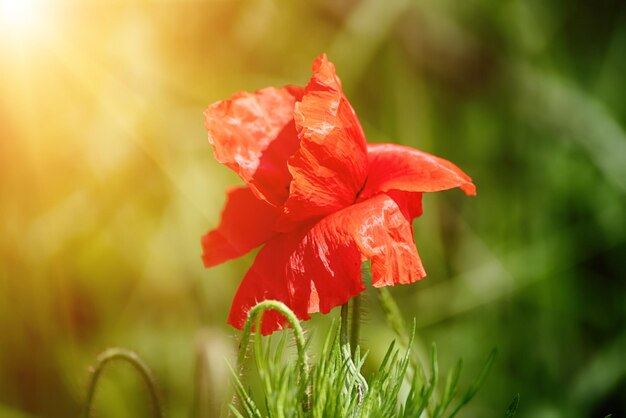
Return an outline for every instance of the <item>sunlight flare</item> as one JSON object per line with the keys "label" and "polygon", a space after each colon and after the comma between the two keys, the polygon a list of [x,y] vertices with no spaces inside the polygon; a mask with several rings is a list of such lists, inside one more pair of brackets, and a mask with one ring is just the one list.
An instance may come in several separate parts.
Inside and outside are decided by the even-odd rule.
{"label": "sunlight flare", "polygon": [[44,3],[32,0],[0,0],[0,30],[6,35],[21,39],[35,37],[41,33],[45,25],[45,14]]}

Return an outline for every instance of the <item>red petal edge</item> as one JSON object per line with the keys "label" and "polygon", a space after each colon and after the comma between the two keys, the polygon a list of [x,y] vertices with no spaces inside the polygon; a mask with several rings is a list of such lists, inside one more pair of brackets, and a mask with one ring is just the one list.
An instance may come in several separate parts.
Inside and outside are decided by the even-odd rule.
{"label": "red petal edge", "polygon": [[[231,308],[228,323],[242,330],[248,311],[258,302],[269,299],[280,300],[292,309],[299,319],[308,320],[311,313],[320,312],[327,313],[334,307],[344,304],[351,298],[365,289],[361,279],[361,263],[367,259],[371,260],[373,279],[373,285],[378,287],[399,284],[411,283],[426,276],[413,241],[411,220],[421,212],[421,194],[395,191],[381,194],[327,216],[310,228],[277,236],[261,250],[237,291]],[[283,328],[286,322],[279,313],[269,311],[263,316],[261,332],[266,335]]]}
{"label": "red petal edge", "polygon": [[364,189],[361,195],[362,200],[377,193],[395,189],[416,192],[434,192],[459,187],[468,195],[476,195],[476,188],[469,176],[451,162],[416,149],[400,145],[384,143],[386,144],[369,144],[367,148],[369,161],[368,178]]}
{"label": "red petal edge", "polygon": [[279,210],[265,202],[256,198],[249,188],[234,188],[228,192],[227,201],[221,216],[221,222],[217,228],[209,232],[202,237],[202,245],[203,251],[202,258],[205,266],[209,267],[217,265],[234,258],[241,256],[270,239],[276,234],[271,227],[279,215]]}
{"label": "red petal edge", "polygon": [[[281,234],[269,241],[258,253],[252,266],[248,271],[239,286],[232,303],[228,319],[228,323],[241,330],[243,329],[249,310],[258,303],[267,300],[277,300],[282,302],[293,309],[287,277],[287,267],[289,263],[289,259],[302,235],[294,232],[289,234]],[[261,324],[262,335],[267,335],[277,330],[283,329],[286,320],[281,314],[275,311],[270,310],[264,312]],[[297,312],[298,319],[305,320],[310,318],[306,312]]]}
{"label": "red petal edge", "polygon": [[233,95],[231,99],[217,102],[209,106],[205,111],[205,125],[208,132],[209,141],[213,146],[216,159],[236,172],[258,197],[277,206],[282,205],[287,197],[291,178],[287,165],[287,160],[297,150],[299,141],[293,120],[294,103],[302,97],[303,89],[295,86],[288,86],[283,88],[268,87],[253,93],[241,92]]}
{"label": "red petal edge", "polygon": [[353,203],[358,193],[362,188],[367,174],[367,155],[365,137],[355,112],[343,92],[333,64],[322,54],[313,64],[313,75],[306,88],[301,102],[296,103],[294,116],[296,127],[300,141],[300,147],[288,162],[289,170],[293,178],[288,199],[285,204],[286,224],[313,219],[336,211]]}

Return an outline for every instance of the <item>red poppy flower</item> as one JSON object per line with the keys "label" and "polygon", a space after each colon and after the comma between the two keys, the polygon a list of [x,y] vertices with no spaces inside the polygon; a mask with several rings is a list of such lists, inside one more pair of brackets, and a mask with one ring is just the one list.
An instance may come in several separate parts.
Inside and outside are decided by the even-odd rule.
{"label": "red poppy flower", "polygon": [[[210,267],[240,256],[259,246],[264,245],[241,283],[233,301],[228,322],[239,330],[243,327],[249,310],[260,301],[271,299],[282,301],[302,320],[310,319],[310,313],[326,313],[364,290],[360,268],[363,260],[371,260],[373,285],[377,287],[411,283],[426,276],[413,240],[412,220],[422,213],[422,193],[460,187],[468,196],[476,193],[471,179],[452,163],[412,148],[393,144],[367,144],[358,118],[343,92],[333,64],[322,54],[313,64],[313,75],[306,87],[265,88],[254,93],[239,92],[230,99],[211,104],[205,112],[206,126],[216,159],[238,173],[247,186],[229,191],[220,225],[202,237],[204,265]],[[283,327],[285,322],[280,314],[270,311],[265,313],[262,322],[262,333],[268,334]]]}

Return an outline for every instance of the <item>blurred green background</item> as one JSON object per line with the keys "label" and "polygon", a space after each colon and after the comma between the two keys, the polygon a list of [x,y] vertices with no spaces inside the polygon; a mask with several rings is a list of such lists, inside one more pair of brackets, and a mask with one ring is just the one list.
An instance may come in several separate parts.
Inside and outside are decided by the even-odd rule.
{"label": "blurred green background", "polygon": [[[483,390],[464,413],[467,417],[500,417],[515,393],[522,394],[518,417],[626,417],[626,3],[620,1],[544,0],[417,0],[83,1],[47,2],[0,0],[0,417],[77,417],[87,386],[87,368],[104,348],[120,345],[137,351],[155,370],[169,417],[212,416],[210,399],[219,399],[230,378],[226,366],[239,335],[225,324],[231,297],[253,259],[252,255],[206,271],[200,261],[200,235],[217,224],[227,188],[241,181],[214,160],[204,132],[202,110],[209,104],[239,91],[274,85],[307,83],[313,58],[327,51],[360,118],[370,142],[391,141],[413,146],[454,161],[475,179],[479,196],[469,199],[457,190],[425,196],[425,215],[415,222],[416,241],[429,277],[414,285],[392,289],[408,318],[415,316],[422,341],[437,341],[444,372],[460,356],[466,361],[465,384],[473,377],[493,346],[499,347],[499,358]],[[96,398],[96,417],[149,417],[148,397],[138,378],[125,365],[107,369]],[[385,326],[376,298],[369,292],[362,342],[373,368],[394,335]],[[318,316],[307,328],[327,326],[331,318]]]}

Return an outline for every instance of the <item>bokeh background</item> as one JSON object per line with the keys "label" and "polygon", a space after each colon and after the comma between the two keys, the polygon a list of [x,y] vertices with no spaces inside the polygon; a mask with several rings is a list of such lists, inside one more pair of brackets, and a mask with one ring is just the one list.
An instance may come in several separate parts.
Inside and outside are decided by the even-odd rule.
{"label": "bokeh background", "polygon": [[[455,162],[474,178],[480,194],[471,200],[457,190],[425,196],[425,214],[414,223],[418,248],[430,276],[415,285],[393,289],[407,319],[415,316],[422,341],[438,343],[443,371],[463,356],[466,366],[462,385],[471,380],[493,346],[500,355],[485,386],[465,413],[466,417],[500,417],[516,392],[522,394],[518,417],[626,417],[626,3],[620,1],[546,0],[388,0],[56,1],[0,0],[0,417],[77,417],[85,395],[88,365],[106,347],[121,346],[136,350],[156,372],[169,417],[212,416],[211,407],[229,381],[227,364],[239,334],[225,324],[230,300],[253,255],[205,271],[200,260],[200,236],[218,222],[226,190],[241,180],[213,160],[204,129],[202,111],[207,105],[240,90],[252,90],[271,85],[306,84],[313,58],[325,51],[336,64],[346,92],[360,117],[369,141],[390,141],[414,146]],[[107,369],[96,398],[96,417],[149,417],[148,397],[138,378],[124,365]],[[362,345],[371,351],[369,367],[375,367],[393,336],[384,324],[375,296],[368,294]],[[326,326],[331,318],[320,317],[306,326]]]}

